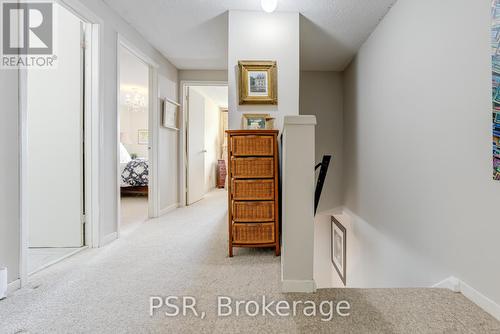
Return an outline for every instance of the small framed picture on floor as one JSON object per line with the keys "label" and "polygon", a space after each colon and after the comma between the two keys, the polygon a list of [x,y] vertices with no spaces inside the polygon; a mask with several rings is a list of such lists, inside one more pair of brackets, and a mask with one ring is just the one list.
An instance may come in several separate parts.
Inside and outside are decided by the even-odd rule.
{"label": "small framed picture on floor", "polygon": [[345,287],[346,285],[346,239],[347,233],[346,229],[336,218],[332,216],[331,219],[331,260]]}

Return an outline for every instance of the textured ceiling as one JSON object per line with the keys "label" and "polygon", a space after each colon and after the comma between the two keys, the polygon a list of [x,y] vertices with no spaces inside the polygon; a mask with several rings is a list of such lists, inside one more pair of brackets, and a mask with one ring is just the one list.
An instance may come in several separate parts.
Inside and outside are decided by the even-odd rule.
{"label": "textured ceiling", "polygon": [[[135,28],[179,69],[227,69],[227,10],[248,10],[261,11],[259,0],[103,0]],[[278,11],[297,12],[301,13],[301,70],[343,70],[352,57],[392,6],[398,0],[279,0]]]}

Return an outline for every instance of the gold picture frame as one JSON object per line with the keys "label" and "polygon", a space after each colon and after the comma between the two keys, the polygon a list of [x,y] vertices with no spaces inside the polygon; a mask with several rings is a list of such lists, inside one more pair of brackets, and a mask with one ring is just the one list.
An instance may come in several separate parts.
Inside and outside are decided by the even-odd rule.
{"label": "gold picture frame", "polygon": [[247,130],[263,130],[267,128],[267,119],[271,116],[268,114],[243,114],[242,119],[242,129]]}
{"label": "gold picture frame", "polygon": [[254,105],[259,104],[266,105],[264,104],[277,105],[278,103],[277,88],[277,66],[276,61],[238,61],[239,71],[239,105],[252,104]]}

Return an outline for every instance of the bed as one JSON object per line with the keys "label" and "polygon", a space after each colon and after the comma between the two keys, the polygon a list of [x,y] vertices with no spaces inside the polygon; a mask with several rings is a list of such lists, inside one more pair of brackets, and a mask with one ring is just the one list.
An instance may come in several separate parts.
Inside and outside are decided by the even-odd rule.
{"label": "bed", "polygon": [[149,171],[148,160],[142,158],[132,159],[124,146],[120,142],[120,168],[121,182],[120,186],[122,195],[133,195],[148,196]]}

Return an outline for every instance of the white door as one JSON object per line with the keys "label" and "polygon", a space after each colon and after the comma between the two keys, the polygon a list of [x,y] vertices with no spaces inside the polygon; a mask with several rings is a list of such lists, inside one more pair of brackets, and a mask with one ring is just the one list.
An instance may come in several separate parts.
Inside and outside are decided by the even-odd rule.
{"label": "white door", "polygon": [[83,89],[83,54],[81,46],[81,35],[82,23],[75,15],[58,5],[58,24],[56,33],[58,64],[56,69],[28,70],[28,163],[27,167],[28,177],[28,197],[29,247],[79,247],[83,245],[82,211],[83,205]]}
{"label": "white door", "polygon": [[205,136],[205,98],[193,88],[188,88],[188,115],[187,138],[187,152],[188,158],[187,167],[187,204],[190,205],[202,199],[205,194],[205,154],[206,152],[204,140]]}

